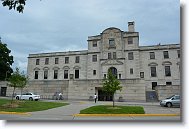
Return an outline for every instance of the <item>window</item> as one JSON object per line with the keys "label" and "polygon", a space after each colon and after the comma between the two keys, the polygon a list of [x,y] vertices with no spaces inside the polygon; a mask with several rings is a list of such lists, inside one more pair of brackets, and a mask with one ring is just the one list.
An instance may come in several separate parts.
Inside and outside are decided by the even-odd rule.
{"label": "window", "polygon": [[109,39],[109,47],[111,48],[115,48],[115,40],[113,39]]}
{"label": "window", "polygon": [[165,66],[165,76],[171,76],[170,66]]}
{"label": "window", "polygon": [[133,74],[133,68],[130,68],[130,74]]}
{"label": "window", "polygon": [[166,82],[166,85],[172,85],[172,82]]}
{"label": "window", "polygon": [[46,69],[44,72],[44,79],[48,79],[48,71]]}
{"label": "window", "polygon": [[157,87],[157,82],[152,82],[152,90],[155,90],[156,85]]}
{"label": "window", "polygon": [[49,58],[45,58],[45,64],[49,64]]}
{"label": "window", "polygon": [[68,64],[69,62],[69,57],[65,57],[65,64]]}
{"label": "window", "polygon": [[64,79],[68,79],[68,70],[64,70]]}
{"label": "window", "polygon": [[177,50],[177,53],[179,59],[180,57],[180,50]]}
{"label": "window", "polygon": [[156,71],[156,67],[151,67],[151,77],[156,77],[157,76]]}
{"label": "window", "polygon": [[133,38],[132,37],[128,37],[128,44],[133,44]]}
{"label": "window", "polygon": [[140,78],[144,78],[144,72],[140,72]]}
{"label": "window", "polygon": [[40,59],[36,59],[36,65],[39,65]]}
{"label": "window", "polygon": [[55,58],[55,64],[58,64],[59,62],[59,58]]}
{"label": "window", "polygon": [[75,79],[78,79],[79,77],[79,70],[75,70]]}
{"label": "window", "polygon": [[76,56],[75,61],[75,63],[79,63],[80,59],[80,57],[78,56]]}
{"label": "window", "polygon": [[111,53],[108,53],[108,59],[111,59]]}
{"label": "window", "polygon": [[106,74],[104,74],[104,78],[106,78]]}
{"label": "window", "polygon": [[121,74],[119,74],[119,79],[121,79]]}
{"label": "window", "polygon": [[96,75],[96,70],[93,70],[93,75]]}
{"label": "window", "polygon": [[97,47],[97,41],[93,41],[93,47]]}
{"label": "window", "polygon": [[36,71],[35,70],[35,74],[34,79],[38,79],[38,73],[40,72]]}
{"label": "window", "polygon": [[129,60],[133,60],[134,59],[133,54],[133,52],[129,52],[128,54],[128,58]]}
{"label": "window", "polygon": [[155,52],[150,52],[150,59],[155,59]]}
{"label": "window", "polygon": [[113,59],[116,59],[116,52],[113,52]]}
{"label": "window", "polygon": [[97,55],[92,55],[92,62],[97,62]]}
{"label": "window", "polygon": [[58,70],[54,70],[54,79],[58,79]]}
{"label": "window", "polygon": [[164,56],[164,60],[165,59],[169,58],[169,54],[168,51],[163,51]]}

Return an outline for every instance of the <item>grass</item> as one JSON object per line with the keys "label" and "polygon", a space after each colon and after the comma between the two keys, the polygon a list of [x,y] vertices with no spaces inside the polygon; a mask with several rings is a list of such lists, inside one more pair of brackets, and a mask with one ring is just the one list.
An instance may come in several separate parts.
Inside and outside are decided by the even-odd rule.
{"label": "grass", "polygon": [[34,101],[22,101],[14,100],[13,104],[11,104],[11,100],[4,99],[0,99],[0,111],[15,112],[27,112],[40,111],[49,109],[63,106],[68,105],[67,103],[50,102]]}
{"label": "grass", "polygon": [[80,114],[145,114],[145,112],[143,108],[144,107],[136,106],[116,106],[113,108],[112,106],[108,105],[98,105],[100,106],[96,106],[90,107],[80,111]]}

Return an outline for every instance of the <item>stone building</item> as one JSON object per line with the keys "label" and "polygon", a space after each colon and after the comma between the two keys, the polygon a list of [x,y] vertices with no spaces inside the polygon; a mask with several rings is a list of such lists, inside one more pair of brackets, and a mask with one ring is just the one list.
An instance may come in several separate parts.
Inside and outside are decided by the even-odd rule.
{"label": "stone building", "polygon": [[107,75],[108,69],[111,69],[120,81],[123,88],[121,92],[117,90],[115,97],[116,100],[125,101],[154,101],[168,96],[174,94],[180,94],[180,44],[175,44],[143,46],[139,46],[139,32],[136,32],[134,22],[128,22],[128,31],[123,31],[114,27],[108,28],[98,35],[88,37],[88,50],[80,51],[59,52],[49,53],[29,54],[28,61],[28,67],[27,71],[30,80],[29,85],[26,90],[39,93],[44,98],[51,98],[55,92],[62,92],[65,99],[70,99],[87,100],[97,92],[98,99],[107,101],[112,99],[112,96],[105,94],[102,90],[102,81]]}

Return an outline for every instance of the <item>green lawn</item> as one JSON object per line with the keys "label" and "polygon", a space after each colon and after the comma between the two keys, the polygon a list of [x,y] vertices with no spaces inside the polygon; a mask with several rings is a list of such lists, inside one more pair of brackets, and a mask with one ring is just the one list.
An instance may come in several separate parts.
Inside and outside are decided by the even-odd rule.
{"label": "green lawn", "polygon": [[[67,103],[54,102],[50,102],[34,101],[22,101],[14,100],[13,105],[10,105],[11,100],[4,99],[0,99],[0,111],[15,112],[29,112],[38,111],[45,110],[49,109],[63,106],[68,105]],[[10,107],[13,106],[15,107]]]}
{"label": "green lawn", "polygon": [[80,111],[80,114],[145,114],[145,112],[143,108],[144,107],[136,106],[116,106],[113,108],[111,104],[111,106],[109,105],[98,105],[100,106],[96,106],[90,107]]}

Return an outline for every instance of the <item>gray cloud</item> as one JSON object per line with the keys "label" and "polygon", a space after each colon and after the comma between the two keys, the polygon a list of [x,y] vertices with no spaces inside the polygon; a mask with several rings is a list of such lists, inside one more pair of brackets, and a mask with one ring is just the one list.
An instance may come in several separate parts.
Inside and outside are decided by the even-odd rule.
{"label": "gray cloud", "polygon": [[3,42],[7,43],[9,48],[11,49],[15,59],[14,67],[17,66],[26,72],[28,54],[33,53],[47,52],[80,50],[87,49],[87,37],[93,35],[98,35],[105,29],[109,27],[117,27],[124,31],[127,31],[127,21],[135,21],[136,27],[136,31],[140,32],[140,45],[150,45],[160,43],[179,43],[180,39],[180,0],[166,0],[162,1],[158,0],[97,0],[48,0],[41,1],[37,0],[33,1],[28,1],[23,14],[20,14],[13,10],[9,11],[6,7],[0,6],[1,15],[0,26],[0,34]]}

